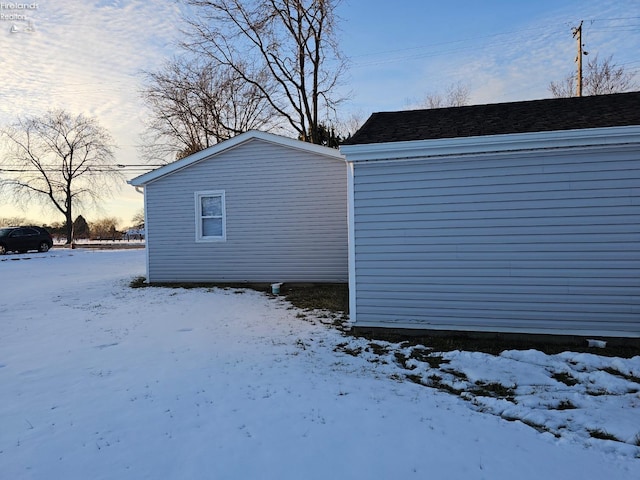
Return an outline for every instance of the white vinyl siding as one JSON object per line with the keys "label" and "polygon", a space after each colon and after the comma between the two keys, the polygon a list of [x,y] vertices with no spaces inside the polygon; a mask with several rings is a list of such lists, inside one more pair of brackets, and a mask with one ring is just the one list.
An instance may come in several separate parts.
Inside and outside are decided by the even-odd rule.
{"label": "white vinyl siding", "polygon": [[353,175],[352,260],[352,304],[358,326],[536,333],[574,334],[640,337],[640,153],[637,146],[613,146],[600,148],[559,152],[549,151],[472,155],[374,162],[355,162]]}
{"label": "white vinyl siding", "polygon": [[206,192],[195,192],[196,228],[196,242],[226,241],[226,222],[225,191],[208,191]]}

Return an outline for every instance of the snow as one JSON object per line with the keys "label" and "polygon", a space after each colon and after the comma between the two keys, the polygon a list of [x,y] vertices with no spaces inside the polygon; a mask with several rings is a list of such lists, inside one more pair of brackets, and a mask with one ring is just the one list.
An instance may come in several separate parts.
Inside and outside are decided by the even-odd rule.
{"label": "snow", "polygon": [[[426,478],[451,479],[640,479],[640,356],[628,359],[570,352],[550,356],[537,351],[506,351],[497,356],[474,352],[432,352],[422,347],[374,342],[349,336],[333,326],[334,315],[296,310],[281,297],[240,289],[206,289],[130,288],[131,280],[144,274],[144,250],[99,250],[78,248],[0,257],[0,477],[8,479],[160,479],[211,478],[229,479]],[[600,439],[604,432],[616,439]]]}

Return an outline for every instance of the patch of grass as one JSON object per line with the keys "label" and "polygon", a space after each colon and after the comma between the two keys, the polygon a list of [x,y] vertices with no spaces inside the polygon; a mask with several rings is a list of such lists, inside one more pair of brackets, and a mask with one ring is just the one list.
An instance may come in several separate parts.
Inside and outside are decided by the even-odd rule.
{"label": "patch of grass", "polygon": [[561,434],[554,432],[548,427],[542,424],[537,423],[527,419],[523,419],[516,416],[508,415],[501,415],[501,419],[502,418],[507,421],[519,421],[524,424],[536,430],[541,433],[549,433],[553,434],[556,438],[560,438]]}
{"label": "patch of grass", "polygon": [[226,290],[233,289],[249,289],[264,292],[270,292],[271,290],[270,284],[260,283],[241,283],[197,282],[158,282],[146,283],[146,277],[137,277],[129,283],[131,288],[152,287],[190,289],[203,288],[212,291],[217,288]]}
{"label": "patch of grass", "polygon": [[601,396],[610,395],[610,392],[605,389],[600,389],[596,390],[587,390],[585,393],[592,396]]}
{"label": "patch of grass", "polygon": [[564,410],[577,409],[578,407],[569,400],[561,400],[557,406],[551,408],[558,410]]}
{"label": "patch of grass", "polygon": [[610,440],[620,442],[622,441],[616,437],[612,434],[601,429],[589,429],[587,430],[589,434],[592,438],[594,438],[604,440]]}
{"label": "patch of grass", "polygon": [[281,292],[285,299],[295,306],[302,309],[319,310],[326,310],[334,312],[341,312],[348,313],[349,293],[347,284],[311,284],[307,285],[285,284],[281,287]]}
{"label": "patch of grass", "polygon": [[[413,370],[417,368],[415,365],[409,365],[408,362],[411,359],[426,363],[432,368],[439,369],[444,364],[450,363],[450,360],[446,359],[439,355],[433,355],[429,349],[421,348],[413,348],[408,356],[403,353],[394,350],[394,356],[397,364],[407,370]],[[456,372],[454,370],[446,372],[463,379],[467,376],[460,372]],[[389,353],[388,347],[385,347],[383,351],[379,352],[374,349],[374,353],[379,354],[385,354]],[[372,342],[371,341],[370,345],[378,345]]]}
{"label": "patch of grass", "polygon": [[471,391],[475,396],[485,396],[494,398],[505,399],[515,404],[515,389],[511,387],[507,387],[497,382],[484,382],[480,380],[475,382],[475,384]]}
{"label": "patch of grass", "polygon": [[436,369],[441,367],[441,365],[450,363],[450,359],[446,359],[439,355],[430,355],[426,357],[425,358],[426,363],[428,363],[430,367]]}
{"label": "patch of grass", "polygon": [[334,351],[337,352],[342,352],[355,357],[361,354],[363,350],[362,347],[358,347],[354,348],[349,347],[347,343],[341,343],[335,346]]}
{"label": "patch of grass", "polygon": [[447,384],[442,381],[442,377],[434,374],[428,377],[429,383],[428,381],[427,385],[445,392],[459,396],[463,393],[463,391],[455,388]]}
{"label": "patch of grass", "polygon": [[556,438],[560,438],[561,435],[557,433],[552,431],[550,428],[545,425],[539,424],[527,419],[520,419],[521,422],[530,427],[535,429],[536,430],[541,433],[552,433]]}
{"label": "patch of grass", "polygon": [[347,333],[350,329],[348,316],[344,315],[341,317],[335,317],[331,323],[332,326],[336,328],[336,329],[345,333]]}
{"label": "patch of grass", "polygon": [[409,358],[410,357],[408,357],[402,353],[397,351],[393,353],[396,360],[396,362],[403,368],[409,370],[413,370],[417,367],[415,366],[406,364]]}
{"label": "patch of grass", "polygon": [[384,345],[380,345],[380,344],[374,342],[370,342],[369,345],[368,350],[372,351],[375,355],[385,355],[389,353],[389,347]]}
{"label": "patch of grass", "polygon": [[[265,293],[275,298],[281,296],[293,305],[290,309],[297,308],[309,312],[316,310],[326,310],[336,315],[330,323],[339,330],[345,332],[349,331],[348,316],[349,293],[347,284],[283,284],[280,289],[281,295],[272,295],[270,283],[247,283],[195,282],[162,282],[146,283],[146,277],[138,277],[130,282],[130,288],[156,287],[189,289],[198,288],[206,288],[210,293],[218,288],[226,290],[233,289],[233,294],[242,294],[248,289]],[[298,314],[297,318],[306,319],[306,315]],[[323,317],[329,319],[328,314]]]}
{"label": "patch of grass", "polygon": [[417,360],[423,362],[425,362],[429,356],[431,352],[431,350],[420,346],[415,346],[417,347],[412,348],[411,352],[409,356],[409,357]]}
{"label": "patch of grass", "polygon": [[467,381],[469,380],[467,375],[463,372],[453,369],[442,369],[442,371],[449,374],[462,381]]}
{"label": "patch of grass", "polygon": [[130,282],[129,286],[132,288],[143,288],[148,286],[146,282],[146,277],[140,276],[142,277],[137,277]]}
{"label": "patch of grass", "polygon": [[570,374],[566,372],[557,372],[552,374],[552,378],[568,386],[574,386],[578,384],[579,382],[577,379]]}
{"label": "patch of grass", "polygon": [[427,348],[421,347],[416,347],[411,350],[411,353],[409,357],[418,361],[426,363],[432,368],[438,369],[443,364],[450,363],[450,360],[446,359],[440,355],[436,354],[433,354],[432,350]]}
{"label": "patch of grass", "polygon": [[640,377],[633,375],[626,374],[612,367],[608,367],[601,369],[604,371],[614,376],[620,377],[628,381],[640,384]]}
{"label": "patch of grass", "polygon": [[[426,363],[432,368],[439,369],[441,365],[450,363],[450,360],[446,359],[439,355],[435,355],[426,349],[414,348],[408,356],[395,350],[394,354],[396,361],[402,368],[409,370],[413,370],[417,367],[414,365],[408,365],[408,360],[411,359]],[[452,370],[442,370],[453,375],[463,380],[466,380],[466,374]]]}

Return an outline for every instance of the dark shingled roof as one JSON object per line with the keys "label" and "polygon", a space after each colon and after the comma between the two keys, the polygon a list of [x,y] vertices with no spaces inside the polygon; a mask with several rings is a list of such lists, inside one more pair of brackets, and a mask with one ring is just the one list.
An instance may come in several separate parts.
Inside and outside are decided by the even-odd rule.
{"label": "dark shingled roof", "polygon": [[561,130],[636,125],[640,125],[640,92],[607,95],[550,99],[446,108],[374,113],[354,135],[343,144],[348,145],[464,137]]}

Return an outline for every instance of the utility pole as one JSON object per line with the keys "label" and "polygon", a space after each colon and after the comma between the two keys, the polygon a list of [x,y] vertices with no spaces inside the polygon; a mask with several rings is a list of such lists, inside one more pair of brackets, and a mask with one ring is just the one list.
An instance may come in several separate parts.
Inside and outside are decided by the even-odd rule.
{"label": "utility pole", "polygon": [[576,59],[578,72],[577,73],[577,84],[576,95],[581,98],[582,94],[582,56],[588,53],[583,51],[582,36],[582,29],[583,21],[581,21],[579,26],[572,29],[573,37],[577,39],[577,55]]}

